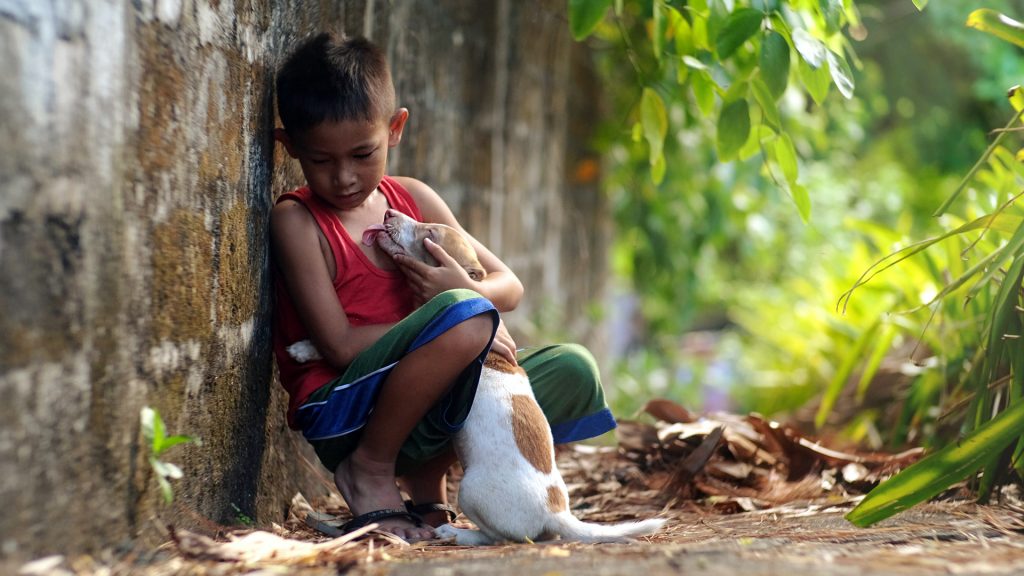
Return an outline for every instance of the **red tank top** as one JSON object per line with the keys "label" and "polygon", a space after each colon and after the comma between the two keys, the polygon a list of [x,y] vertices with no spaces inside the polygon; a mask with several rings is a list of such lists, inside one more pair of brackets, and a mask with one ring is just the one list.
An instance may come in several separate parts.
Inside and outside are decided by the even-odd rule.
{"label": "red tank top", "polygon": [[[330,206],[320,199],[306,187],[280,196],[277,203],[287,199],[298,201],[309,210],[329,244],[335,260],[336,274],[333,283],[338,298],[351,325],[356,326],[397,322],[413,311],[413,295],[401,271],[382,270],[372,263],[349,234]],[[282,384],[289,394],[288,423],[294,429],[293,418],[296,410],[312,393],[330,380],[338,376],[339,372],[323,360],[299,363],[292,359],[285,349],[289,345],[309,338],[306,328],[302,325],[282,277],[278,274],[275,279],[276,302],[274,307],[273,346]],[[385,176],[377,188],[385,197],[389,206],[421,222],[422,215],[408,191],[394,179]]]}

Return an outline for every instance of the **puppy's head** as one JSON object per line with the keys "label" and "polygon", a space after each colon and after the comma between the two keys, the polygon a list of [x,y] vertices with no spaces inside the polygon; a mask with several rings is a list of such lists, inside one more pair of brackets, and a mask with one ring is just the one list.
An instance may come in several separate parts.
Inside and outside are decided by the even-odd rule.
{"label": "puppy's head", "polygon": [[[441,224],[419,222],[396,210],[388,208],[383,225],[374,225],[367,228],[363,235],[363,243],[369,245],[376,243],[386,252],[392,256],[403,254],[432,266],[438,266],[437,262],[424,247],[424,240],[428,238],[443,248],[468,274],[473,280],[482,280],[487,274],[477,258],[475,250],[469,242],[457,229]],[[378,235],[383,231],[387,235]]]}

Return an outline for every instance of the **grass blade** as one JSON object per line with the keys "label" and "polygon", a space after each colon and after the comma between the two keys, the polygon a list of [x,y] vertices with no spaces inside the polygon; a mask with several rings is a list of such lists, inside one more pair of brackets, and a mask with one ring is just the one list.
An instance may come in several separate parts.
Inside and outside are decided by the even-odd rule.
{"label": "grass blade", "polygon": [[950,445],[930,455],[872,490],[858,506],[846,516],[847,520],[860,527],[868,526],[935,496],[950,486],[973,474],[984,464],[1024,433],[1024,403],[1018,403],[978,429],[959,443]]}

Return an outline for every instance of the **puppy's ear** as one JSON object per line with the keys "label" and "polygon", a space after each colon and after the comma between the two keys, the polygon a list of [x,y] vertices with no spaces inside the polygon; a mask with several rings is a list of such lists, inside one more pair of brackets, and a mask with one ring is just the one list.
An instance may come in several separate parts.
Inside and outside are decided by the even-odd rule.
{"label": "puppy's ear", "polygon": [[467,266],[466,270],[470,278],[476,281],[482,281],[486,275],[486,271],[481,267]]}

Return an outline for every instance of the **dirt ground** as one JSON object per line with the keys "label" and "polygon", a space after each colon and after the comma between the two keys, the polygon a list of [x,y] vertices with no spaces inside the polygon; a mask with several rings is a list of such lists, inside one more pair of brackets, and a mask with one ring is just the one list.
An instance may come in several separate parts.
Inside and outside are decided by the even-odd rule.
{"label": "dirt ground", "polygon": [[[757,499],[724,496],[666,500],[665,490],[643,489],[659,476],[654,469],[636,478],[635,461],[618,452],[570,451],[560,454],[559,463],[570,489],[575,513],[586,521],[609,522],[656,516],[670,519],[661,533],[631,544],[534,543],[468,548],[445,542],[407,544],[374,532],[357,539],[330,538],[310,527],[304,519],[311,510],[345,517],[338,501],[309,504],[297,496],[288,522],[265,531],[246,530],[203,535],[176,529],[173,540],[157,550],[145,550],[119,556],[109,553],[91,557],[49,557],[4,572],[26,575],[95,576],[191,574],[198,575],[272,574],[381,576],[544,575],[777,574],[788,576],[831,574],[1024,574],[1024,509],[1014,490],[1005,491],[1003,503],[984,507],[950,493],[942,500],[919,506],[867,529],[856,528],[842,518],[862,496],[826,491],[824,496],[772,505]],[[806,492],[811,483],[805,478],[791,494]],[[831,486],[828,474],[813,477]]]}

